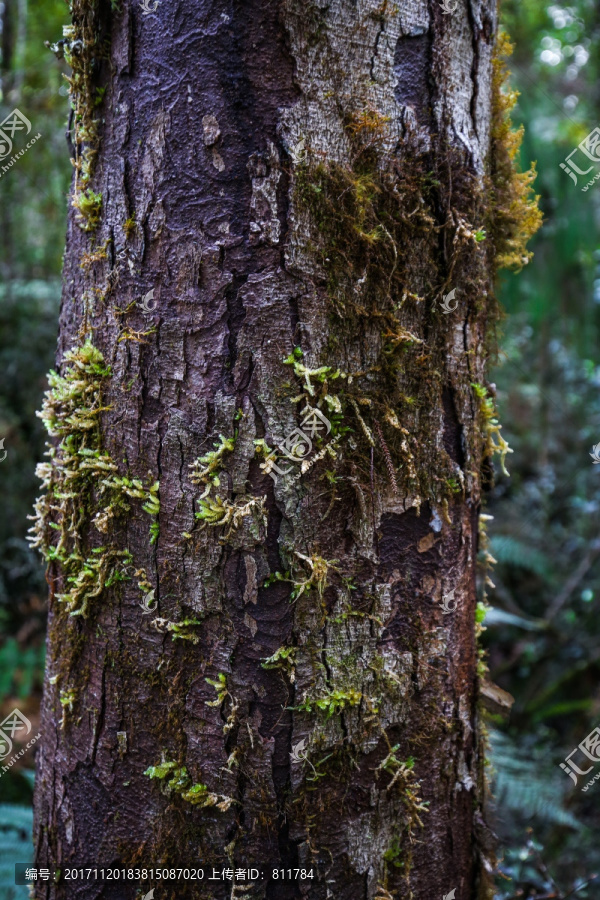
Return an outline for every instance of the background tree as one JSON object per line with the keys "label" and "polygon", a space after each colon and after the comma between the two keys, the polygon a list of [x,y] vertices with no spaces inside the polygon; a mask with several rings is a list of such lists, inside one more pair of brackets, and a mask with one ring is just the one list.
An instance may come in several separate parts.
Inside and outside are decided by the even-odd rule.
{"label": "background tree", "polygon": [[[38,503],[37,539],[50,563],[49,656],[37,812],[38,862],[62,867],[93,862],[154,863],[313,868],[316,877],[301,888],[306,896],[425,896],[452,888],[471,893],[491,868],[490,843],[483,820],[482,756],[478,740],[475,566],[481,466],[495,449],[506,453],[483,374],[496,307],[492,297],[495,266],[525,263],[524,242],[539,222],[528,195],[531,175],[516,175],[511,165],[518,143],[507,125],[501,66],[491,61],[497,23],[491,6],[476,18],[413,6],[261,4],[223,12],[207,7],[162,7],[149,19],[134,5],[115,11],[73,1],[73,25],[57,48],[72,68],[74,176],[59,343],[60,375],[52,374],[43,414],[55,448],[40,471],[47,491]],[[272,446],[285,466],[281,445],[317,409],[327,432],[299,479],[273,469]],[[266,878],[249,896],[301,896],[299,887]],[[445,598],[457,601],[449,621],[437,605]],[[211,885],[211,896],[229,896],[230,885]],[[157,606],[152,624],[139,602]],[[152,290],[145,309],[135,302]]]}

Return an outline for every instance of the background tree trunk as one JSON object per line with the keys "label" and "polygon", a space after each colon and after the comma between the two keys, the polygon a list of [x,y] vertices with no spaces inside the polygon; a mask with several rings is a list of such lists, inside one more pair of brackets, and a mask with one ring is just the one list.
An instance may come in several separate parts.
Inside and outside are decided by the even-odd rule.
{"label": "background tree trunk", "polygon": [[[113,13],[93,0],[72,0],[73,24],[64,52],[73,69],[74,209],[70,212],[56,376],[43,413],[58,448],[42,472],[48,491],[38,504],[38,539],[50,561],[49,652],[36,797],[37,865],[60,866],[260,868],[264,873],[246,893],[220,881],[157,886],[157,898],[427,898],[483,896],[491,852],[483,819],[482,757],[477,735],[476,558],[481,465],[499,436],[483,384],[494,259],[493,214],[484,179],[490,143],[495,5],[487,0],[444,14],[438,3],[377,0],[248,0],[244,3],[176,0],[147,15],[131,0]],[[270,477],[267,453],[305,423],[305,408],[319,409],[332,430],[314,445],[306,472],[277,450],[277,467],[294,473]],[[37,897],[97,897],[99,886],[64,882],[36,887]],[[294,884],[270,877],[271,869],[310,868],[316,877]],[[102,897],[134,897],[137,884],[106,886]],[[454,288],[455,299],[447,313],[439,303]]]}

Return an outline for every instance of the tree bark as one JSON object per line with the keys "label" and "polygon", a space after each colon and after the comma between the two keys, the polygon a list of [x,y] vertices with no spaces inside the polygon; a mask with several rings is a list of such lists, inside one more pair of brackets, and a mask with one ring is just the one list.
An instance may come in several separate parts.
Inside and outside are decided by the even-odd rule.
{"label": "tree bark", "polygon": [[[72,66],[74,173],[57,365],[43,413],[56,449],[42,472],[47,491],[38,503],[37,540],[49,559],[50,610],[43,729],[36,793],[37,864],[63,870],[59,884],[37,883],[36,897],[135,897],[140,885],[65,882],[64,869],[81,866],[258,868],[263,874],[244,891],[231,880],[143,884],[163,897],[379,900],[485,896],[493,857],[483,815],[484,792],[477,706],[476,565],[482,465],[500,437],[483,384],[496,252],[489,189],[495,4],[470,2],[451,14],[419,0],[248,0],[244,3],[176,0],[149,14],[130,0],[113,12],[92,0],[72,0],[73,27],[62,50]],[[315,876],[299,882],[272,877],[272,869],[311,869]]]}

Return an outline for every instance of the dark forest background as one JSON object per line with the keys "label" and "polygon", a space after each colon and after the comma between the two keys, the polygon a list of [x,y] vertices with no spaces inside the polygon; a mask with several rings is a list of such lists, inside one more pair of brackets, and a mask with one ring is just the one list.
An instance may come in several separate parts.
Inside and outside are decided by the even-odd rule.
{"label": "dark forest background", "polygon": [[[588,454],[600,438],[600,182],[583,194],[558,165],[600,121],[600,8],[591,0],[577,0],[566,7],[535,0],[506,0],[501,11],[504,26],[515,44],[512,85],[521,92],[514,119],[526,128],[521,154],[524,167],[536,159],[544,225],[533,242],[534,258],[520,275],[503,277],[497,288],[506,312],[490,377],[495,384],[503,432],[515,452],[507,459],[511,478],[496,472],[496,485],[487,498],[489,549],[495,560],[482,639],[492,680],[516,697],[509,720],[489,715],[489,773],[494,799],[490,816],[503,848],[497,899],[600,898],[600,782],[584,795],[558,765],[600,721],[600,471]],[[43,136],[0,180],[0,436],[8,455],[0,464],[0,721],[16,706],[34,723],[38,723],[44,656],[46,586],[40,560],[27,543],[28,518],[39,487],[33,471],[43,456],[44,431],[36,415],[55,353],[62,258],[71,167],[65,136],[68,106],[64,67],[43,44],[60,39],[69,14],[63,0],[1,0],[0,9],[0,121],[17,106]],[[0,900],[27,897],[29,889],[14,887],[14,863],[31,861],[31,808],[35,759],[31,751],[0,778]]]}

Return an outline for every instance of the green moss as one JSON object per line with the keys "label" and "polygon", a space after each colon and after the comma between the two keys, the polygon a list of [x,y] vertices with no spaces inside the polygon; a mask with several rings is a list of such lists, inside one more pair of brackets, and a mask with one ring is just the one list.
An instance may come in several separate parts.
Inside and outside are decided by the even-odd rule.
{"label": "green moss", "polygon": [[486,615],[490,608],[487,604],[478,601],[476,609],[475,621],[477,625],[482,624],[484,620]]}
{"label": "green moss", "polygon": [[[331,336],[319,359],[307,360],[299,346],[285,359],[303,385],[302,398],[325,409],[337,410],[353,428],[357,449],[343,448],[347,462],[365,470],[372,454],[379,486],[385,474],[394,494],[415,496],[418,511],[422,497],[442,504],[464,489],[452,460],[443,451],[433,459],[429,449],[437,440],[429,410],[441,407],[443,389],[463,390],[448,367],[447,320],[438,315],[429,322],[415,307],[428,301],[435,311],[435,301],[451,283],[462,284],[461,310],[474,322],[478,316],[484,332],[491,337],[499,312],[493,297],[490,272],[493,266],[519,266],[530,256],[524,246],[541,222],[536,198],[531,195],[533,172],[518,173],[514,164],[521,134],[512,130],[508,113],[514,100],[502,93],[503,64],[495,62],[493,142],[488,183],[466,167],[464,158],[455,147],[439,145],[435,155],[412,155],[407,166],[383,149],[389,126],[385,116],[368,106],[347,112],[346,127],[352,163],[308,162],[294,170],[293,205],[296,217],[309,231],[306,247],[330,302]],[[379,357],[362,371],[342,372],[338,360],[356,356],[356,336],[367,331],[371,349],[380,345]],[[495,421],[486,423],[486,453],[493,446],[503,460],[507,450]],[[470,469],[481,463],[481,449],[474,435],[467,433]]]}
{"label": "green moss", "polygon": [[135,232],[137,228],[137,225],[134,214],[123,223],[123,230],[127,238],[130,238]]}
{"label": "green moss", "polygon": [[538,206],[539,196],[533,193],[532,184],[536,177],[535,163],[525,172],[519,172],[516,162],[523,138],[524,128],[513,129],[510,113],[517,101],[518,93],[507,88],[509,76],[506,60],[512,53],[513,47],[505,32],[500,32],[497,40],[493,65],[491,149],[490,160],[490,225],[489,232],[492,237],[497,267],[519,270],[528,263],[533,254],[525,248],[528,242],[541,226],[542,216]]}
{"label": "green moss", "polygon": [[159,497],[160,483],[156,481],[145,486],[140,479],[132,479],[126,476],[116,477],[110,479],[107,486],[114,488],[119,495],[142,500],[142,509],[155,520],[150,524],[150,545],[155,544],[159,536],[159,527],[158,518],[160,511],[160,501]]}
{"label": "green moss", "polygon": [[[396,296],[403,296],[395,288],[404,288],[398,263],[402,255],[402,240],[417,237],[421,227],[435,224],[429,217],[417,216],[405,220],[401,189],[409,194],[406,212],[410,201],[418,201],[421,189],[428,190],[421,162],[415,161],[415,175],[408,181],[400,172],[390,169],[383,172],[375,146],[367,148],[350,135],[357,151],[353,168],[330,163],[320,163],[300,171],[297,176],[295,199],[297,206],[308,214],[315,227],[313,251],[325,275],[329,297],[335,311],[355,322],[375,311],[391,325],[395,324],[393,313]],[[343,290],[360,279],[362,287],[359,301],[354,290]],[[394,186],[399,189],[394,197]]]}
{"label": "green moss", "polygon": [[306,712],[325,712],[327,720],[337,713],[338,714],[348,708],[358,706],[363,699],[363,694],[358,691],[353,689],[348,690],[335,690],[329,691],[323,696],[315,699],[309,698],[299,705],[292,708],[297,711]]}
{"label": "green moss", "polygon": [[189,467],[192,469],[191,481],[197,484],[201,483],[206,484],[210,481],[217,488],[220,484],[219,471],[221,467],[224,456],[234,451],[237,437],[237,430],[232,438],[226,438],[222,435],[219,436],[219,442],[214,444],[215,449],[200,457]]}
{"label": "green moss", "polygon": [[506,455],[513,452],[501,434],[501,430],[493,398],[489,394],[487,388],[477,383],[471,384],[479,401],[481,426],[484,437],[484,457],[490,458],[497,453],[500,457],[500,464],[503,474],[510,475],[505,467],[505,461]]}
{"label": "green moss", "polygon": [[72,141],[76,152],[72,161],[75,171],[75,180],[73,190],[73,205],[80,213],[78,223],[83,230],[90,231],[97,227],[101,208],[101,195],[90,190],[89,184],[93,176],[98,149],[101,118],[97,111],[104,101],[106,88],[97,84],[100,65],[107,55],[104,32],[106,27],[99,0],[70,0],[71,24],[63,26],[63,40],[48,46],[60,58],[64,58],[71,69],[70,75],[66,76],[73,113]]}
{"label": "green moss", "polygon": [[217,699],[213,701],[206,701],[206,705],[220,707],[227,697],[229,693],[227,687],[227,679],[225,674],[219,673],[216,680],[207,678],[204,679],[207,683],[214,687],[217,693]]}
{"label": "green moss", "polygon": [[143,500],[143,509],[154,517],[159,513],[158,481],[145,486],[140,480],[118,475],[118,467],[102,447],[100,415],[108,409],[102,402],[104,384],[111,374],[100,351],[88,340],[82,347],[71,350],[65,355],[63,376],[52,370],[40,415],[50,436],[60,438],[59,444],[48,448],[49,463],[40,464],[36,470],[46,492],[37,500],[31,542],[39,548],[46,560],[61,567],[65,590],[56,597],[72,615],[87,615],[91,603],[102,595],[105,589],[127,577],[126,570],[133,560],[129,552],[109,545],[89,548],[96,541],[91,535],[107,535],[113,531],[115,523],[130,511],[130,500]]}
{"label": "green moss", "polygon": [[329,619],[332,624],[343,624],[352,618],[363,619],[368,619],[374,622],[382,628],[384,627],[383,621],[378,617],[364,611],[352,609],[348,604],[339,615]]}
{"label": "green moss", "polygon": [[261,666],[265,669],[269,670],[274,669],[278,669],[286,672],[292,684],[295,679],[295,674],[296,656],[299,648],[292,646],[287,647],[281,647],[270,657],[263,659]]}
{"label": "green moss", "polygon": [[[337,571],[336,560],[327,560],[318,554],[314,553],[307,555],[294,550],[291,560],[291,574],[289,578],[275,573],[276,580],[289,580],[292,585],[290,600],[294,601],[299,599],[306,592],[315,590],[321,602],[325,590],[329,582],[329,573]],[[300,561],[299,565],[296,560]]]}
{"label": "green moss", "polygon": [[212,701],[205,701],[205,704],[210,707],[222,708],[228,700],[230,704],[230,711],[223,729],[223,734],[228,734],[233,728],[236,723],[239,705],[229,690],[227,684],[227,676],[222,673],[218,673],[217,680],[205,678],[206,682],[215,688],[217,695],[216,699]]}
{"label": "green moss", "polygon": [[[236,429],[233,436],[228,438],[221,434],[218,442],[214,443],[214,449],[199,457],[190,466],[191,471],[190,479],[192,483],[206,485],[205,489],[198,499],[198,509],[194,516],[203,523],[202,527],[209,526],[214,527],[229,526],[223,540],[228,540],[234,531],[243,526],[245,518],[250,518],[253,523],[250,528],[260,529],[261,524],[266,526],[266,513],[264,507],[265,498],[261,499],[246,496],[238,497],[232,502],[227,498],[220,495],[210,496],[211,490],[221,486],[222,470],[225,460],[235,449],[238,433]],[[238,409],[235,416],[236,422],[244,414]]]}
{"label": "green moss", "polygon": [[200,636],[195,627],[203,624],[201,619],[193,618],[187,618],[177,622],[169,621],[165,619],[157,618],[154,623],[158,630],[170,632],[173,640],[179,639],[184,640],[188,640],[197,645],[200,640]]}
{"label": "green moss", "polygon": [[67,719],[67,713],[73,713],[73,706],[77,698],[78,691],[72,688],[71,689],[61,690],[59,694],[59,701],[63,709],[61,724],[61,728],[64,729]]}
{"label": "green moss", "polygon": [[218,495],[214,498],[202,499],[199,502],[199,510],[195,512],[195,517],[208,525],[215,527],[226,524],[231,520],[232,512],[232,505]]}
{"label": "green moss", "polygon": [[163,785],[163,790],[166,795],[178,794],[187,802],[202,808],[215,807],[225,813],[236,801],[232,798],[209,791],[205,784],[193,783],[185,766],[179,767],[175,762],[169,761],[165,758],[160,764],[148,768],[144,773],[147,777],[161,781]]}
{"label": "green moss", "polygon": [[[131,554],[127,551],[120,551],[103,548],[95,548],[85,561],[75,556],[62,562],[73,562],[76,574],[67,576],[66,581],[69,586],[68,591],[56,595],[57,600],[64,603],[72,616],[87,615],[90,602],[101,594],[104,589],[119,581],[126,580],[127,576],[119,565],[128,566],[132,561]],[[58,559],[58,557],[49,555],[49,559]]]}
{"label": "green moss", "polygon": [[203,526],[220,527],[229,526],[222,540],[226,541],[231,537],[232,533],[241,527],[245,519],[249,519],[253,530],[257,532],[261,528],[267,528],[267,515],[265,507],[266,497],[261,498],[244,496],[236,498],[234,503],[218,495],[214,498],[206,497],[206,491],[198,501],[199,508],[195,513],[195,517],[203,522]]}
{"label": "green moss", "polygon": [[458,494],[462,492],[462,487],[458,479],[454,477],[446,479],[446,484],[450,493],[453,494]]}
{"label": "green moss", "polygon": [[[347,461],[363,469],[370,465],[370,454],[395,493],[415,496],[418,508],[421,496],[439,500],[451,494],[446,481],[455,475],[453,462],[443,455],[432,462],[429,445],[436,440],[427,411],[440,406],[448,348],[433,332],[426,345],[423,335],[416,332],[414,306],[422,302],[423,286],[445,276],[437,271],[440,229],[457,229],[453,222],[481,221],[483,204],[477,193],[475,177],[465,172],[464,164],[451,150],[439,174],[430,170],[431,162],[425,157],[411,159],[409,167],[401,167],[396,159],[385,157],[379,145],[388,124],[372,110],[364,110],[348,120],[347,130],[352,149],[352,167],[329,162],[306,166],[297,172],[293,202],[302,220],[311,223],[309,254],[314,257],[330,302],[331,338],[320,359],[309,366],[297,351],[285,360],[302,380],[306,399],[324,407],[330,394],[337,410],[343,413],[345,425],[352,428],[356,450],[343,446]],[[476,237],[477,228],[462,225],[461,243],[448,236],[454,257],[447,264],[456,267],[458,263],[481,269],[484,254]],[[379,357],[364,369],[346,373],[333,361],[346,357],[361,333],[369,333],[369,347],[380,348]],[[453,203],[460,215],[438,222],[448,179],[451,170]]]}
{"label": "green moss", "polygon": [[406,761],[399,760],[396,754],[400,747],[400,744],[391,747],[388,754],[376,769],[376,773],[383,771],[387,772],[393,775],[392,780],[388,786],[388,790],[400,777],[406,780],[408,774],[414,769],[415,761],[413,757],[409,757]]}
{"label": "green moss", "polygon": [[404,868],[403,854],[403,850],[401,842],[398,836],[394,836],[388,848],[383,854],[383,858],[387,863],[399,868]]}
{"label": "green moss", "polygon": [[90,188],[75,194],[71,205],[79,212],[78,225],[85,231],[92,231],[96,229],[99,223],[100,215],[102,207],[102,194],[93,192]]}
{"label": "green moss", "polygon": [[409,879],[412,868],[412,849],[416,839],[416,831],[424,827],[421,814],[428,811],[428,802],[423,802],[420,796],[420,784],[414,775],[415,758],[411,757],[402,762],[396,755],[400,745],[389,747],[389,753],[376,770],[377,779],[383,771],[393,777],[386,786],[386,793],[395,788],[400,793],[404,809],[403,823],[397,825],[395,832],[383,856],[386,866],[384,872],[384,887],[387,888],[388,876],[388,865],[401,870],[407,887],[410,891]]}
{"label": "green moss", "polygon": [[124,341],[130,341],[146,345],[149,343],[143,339],[144,338],[157,332],[156,326],[153,326],[145,331],[141,330],[135,330],[129,327],[125,327],[120,333],[117,339],[117,343]]}
{"label": "green moss", "polygon": [[105,241],[103,245],[91,249],[89,253],[83,253],[81,258],[80,267],[86,271],[87,271],[96,263],[108,259],[107,252],[108,247],[111,242],[110,238]]}
{"label": "green moss", "polygon": [[151,779],[157,779],[162,780],[166,778],[170,778],[175,776],[179,770],[176,763],[172,761],[167,761],[155,766],[150,767],[143,773]]}

